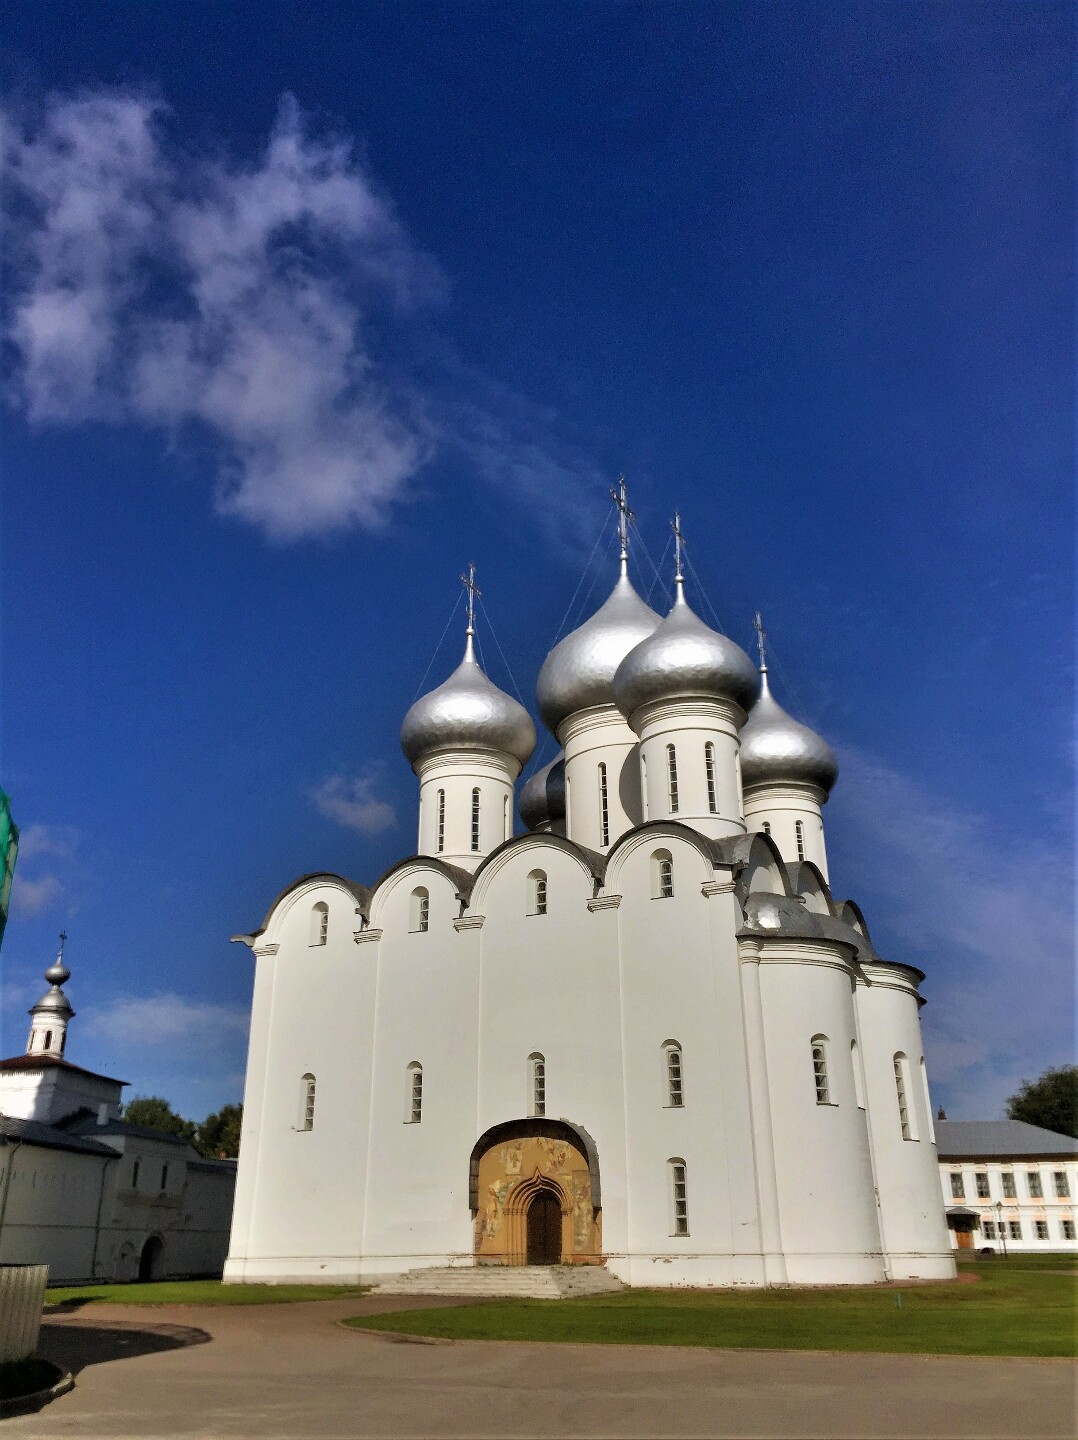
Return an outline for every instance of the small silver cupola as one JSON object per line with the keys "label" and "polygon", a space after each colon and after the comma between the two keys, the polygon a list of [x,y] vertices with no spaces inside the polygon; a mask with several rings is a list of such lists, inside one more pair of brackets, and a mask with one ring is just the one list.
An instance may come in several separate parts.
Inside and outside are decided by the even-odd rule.
{"label": "small silver cupola", "polygon": [[766,658],[766,637],[759,612],[754,619],[759,641],[761,689],[759,696],[741,733],[741,762],[743,782],[746,787],[785,782],[812,784],[828,794],[838,778],[838,764],[832,748],[821,736],[789,715],[775,700],[770,691]]}
{"label": "small silver cupola", "polygon": [[27,1055],[49,1054],[57,1057],[62,1057],[66,1042],[66,1028],[75,1013],[62,987],[71,976],[63,958],[67,936],[66,932],[61,932],[57,957],[43,974],[50,988],[30,1010],[31,1026],[27,1044]]}

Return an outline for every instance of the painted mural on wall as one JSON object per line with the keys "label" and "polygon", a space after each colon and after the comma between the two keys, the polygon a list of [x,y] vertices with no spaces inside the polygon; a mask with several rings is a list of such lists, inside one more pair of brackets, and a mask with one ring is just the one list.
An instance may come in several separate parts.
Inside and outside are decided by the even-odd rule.
{"label": "painted mural on wall", "polygon": [[480,1158],[478,1178],[479,1210],[476,1219],[475,1254],[489,1263],[525,1264],[526,1218],[528,1204],[540,1189],[556,1194],[562,1211],[562,1263],[593,1263],[601,1258],[601,1214],[592,1208],[591,1181],[587,1158],[577,1146],[564,1139],[541,1136],[524,1136],[492,1145]]}

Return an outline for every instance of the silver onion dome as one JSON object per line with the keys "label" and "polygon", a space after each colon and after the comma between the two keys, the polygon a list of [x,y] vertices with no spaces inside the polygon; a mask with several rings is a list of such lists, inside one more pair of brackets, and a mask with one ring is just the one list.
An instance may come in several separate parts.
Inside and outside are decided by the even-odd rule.
{"label": "silver onion dome", "polygon": [[405,716],[400,736],[403,753],[414,766],[422,756],[438,749],[455,748],[475,749],[511,755],[521,767],[528,761],[536,742],[535,726],[527,711],[515,700],[492,683],[480,667],[474,655],[473,637],[468,634],[463,661],[445,682],[415,702]]}
{"label": "silver onion dome", "polygon": [[519,813],[522,821],[529,831],[535,831],[545,824],[551,824],[565,819],[565,786],[564,755],[560,753],[550,763],[532,775],[522,789],[518,805]]}
{"label": "silver onion dome", "polygon": [[766,666],[761,668],[761,692],[741,733],[741,761],[743,784],[747,786],[786,781],[809,783],[829,793],[838,776],[838,765],[833,750],[823,738],[806,726],[793,719],[774,699],[770,691]]}
{"label": "silver onion dome", "polygon": [[614,704],[613,681],[615,673],[624,657],[659,625],[661,619],[639,596],[628,577],[626,565],[623,560],[620,576],[608,599],[590,619],[559,642],[546,657],[537,681],[536,696],[543,721],[553,733],[567,716],[588,707]]}
{"label": "silver onion dome", "polygon": [[55,985],[33,1006],[29,1014],[51,1013],[66,1017],[71,1018],[75,1013],[62,989]]}
{"label": "silver onion dome", "polygon": [[682,583],[678,581],[675,603],[663,622],[624,658],[614,678],[614,696],[617,704],[627,718],[644,703],[657,700],[705,696],[732,700],[747,712],[758,694],[757,671],[747,654],[733,641],[706,625],[685,601]]}

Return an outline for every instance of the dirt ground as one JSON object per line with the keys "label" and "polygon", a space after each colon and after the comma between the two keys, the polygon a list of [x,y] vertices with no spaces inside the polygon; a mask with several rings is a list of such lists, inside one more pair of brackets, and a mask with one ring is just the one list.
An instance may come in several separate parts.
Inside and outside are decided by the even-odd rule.
{"label": "dirt ground", "polygon": [[418,1301],[413,1297],[374,1297],[293,1304],[223,1307],[89,1305],[45,1320],[39,1352],[76,1373],[76,1388],[35,1414],[4,1421],[2,1437],[250,1437],[303,1440],[307,1437],[729,1437],[1022,1437],[1072,1437],[1076,1428],[1074,1370],[1068,1361],[510,1343],[399,1341],[346,1328],[337,1323],[346,1316],[460,1301]]}

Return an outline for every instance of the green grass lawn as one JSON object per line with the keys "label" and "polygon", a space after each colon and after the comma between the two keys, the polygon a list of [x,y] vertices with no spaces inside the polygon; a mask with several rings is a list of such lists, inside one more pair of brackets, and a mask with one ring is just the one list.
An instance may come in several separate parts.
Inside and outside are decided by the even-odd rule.
{"label": "green grass lawn", "polygon": [[365,1294],[369,1286],[293,1285],[225,1285],[217,1279],[60,1287],[46,1290],[46,1303],[55,1304],[66,1302],[109,1302],[134,1305],[181,1304],[188,1305],[245,1305],[331,1299]]}
{"label": "green grass lawn", "polygon": [[[362,1328],[457,1339],[541,1341],[982,1355],[1069,1356],[1076,1348],[1076,1286],[1071,1276],[1044,1273],[1046,1267],[1011,1268],[1008,1262],[996,1260],[962,1266],[980,1278],[974,1283],[822,1290],[705,1291],[635,1290],[600,1297],[557,1301],[505,1300],[488,1304],[356,1318],[346,1323]],[[1057,1256],[1062,1269],[1073,1263]]]}

